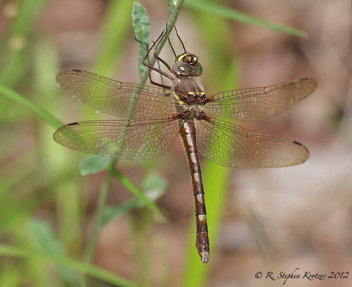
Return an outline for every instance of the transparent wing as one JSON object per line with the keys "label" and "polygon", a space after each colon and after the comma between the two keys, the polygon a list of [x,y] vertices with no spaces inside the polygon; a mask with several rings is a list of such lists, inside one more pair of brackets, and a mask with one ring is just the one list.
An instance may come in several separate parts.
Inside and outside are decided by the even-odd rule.
{"label": "transparent wing", "polygon": [[[57,75],[56,79],[59,85],[66,91],[75,98],[83,102],[99,111],[109,114],[121,117],[135,117],[171,115],[174,111],[172,91],[156,87],[120,82],[92,73],[76,69],[67,69],[62,71]],[[131,102],[135,107],[131,111]]]}
{"label": "transparent wing", "polygon": [[197,126],[197,144],[198,150],[203,156],[216,163],[224,166],[240,168],[256,168],[283,167],[295,165],[303,163],[308,159],[309,155],[308,149],[298,142],[288,139],[272,135],[251,131],[235,125],[218,120],[209,120],[210,121],[201,120]]}
{"label": "transparent wing", "polygon": [[317,87],[317,83],[314,79],[308,78],[302,78],[275,85],[266,87],[253,88],[236,90],[224,92],[212,95],[208,98],[209,102],[208,101],[204,107],[205,114],[246,121],[258,121],[272,117],[290,108],[307,97],[315,91]]}
{"label": "transparent wing", "polygon": [[72,123],[61,127],[54,134],[54,140],[58,143],[68,148],[85,152],[97,154],[114,158],[125,159],[150,159],[158,157],[168,151],[171,147],[178,133],[178,120],[159,119],[151,118],[149,119],[145,118],[140,120],[102,121],[88,121]]}

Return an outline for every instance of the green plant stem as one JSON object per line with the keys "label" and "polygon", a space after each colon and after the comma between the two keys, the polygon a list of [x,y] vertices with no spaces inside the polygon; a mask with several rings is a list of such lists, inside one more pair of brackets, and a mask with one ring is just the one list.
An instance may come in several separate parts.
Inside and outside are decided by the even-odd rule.
{"label": "green plant stem", "polygon": [[[167,24],[167,28],[164,37],[161,39],[155,52],[155,54],[159,55],[168,38],[176,23],[176,21],[180,12],[180,10],[184,2],[184,0],[179,0],[175,5]],[[148,74],[145,74],[144,77],[141,77],[139,83],[141,84],[145,84],[149,76]],[[150,65],[154,65],[156,61],[156,57],[152,57],[151,61],[150,59]]]}
{"label": "green plant stem", "polygon": [[[134,185],[131,181],[115,168],[116,161],[112,161],[107,168],[109,174],[105,179],[98,201],[97,215],[92,234],[92,239],[90,240],[84,260],[88,263],[92,260],[101,229],[101,221],[106,204],[106,200],[108,196],[111,185],[112,180],[112,176],[118,179],[121,184],[122,184],[138,198],[144,201],[147,207],[154,212],[161,218],[166,221],[166,217],[162,211],[147,197],[143,193],[138,187]],[[179,0],[175,6],[170,16],[167,26],[167,30],[164,37],[161,40],[155,53],[159,54],[172,30],[175,25],[178,16],[182,5],[185,0]],[[145,84],[148,78],[148,73],[146,73],[139,79],[139,84]],[[151,65],[155,64],[156,59],[154,58],[150,61]]]}
{"label": "green plant stem", "polygon": [[[109,173],[107,173],[104,182],[100,191],[99,196],[97,207],[95,222],[92,232],[90,241],[89,241],[87,249],[84,258],[84,262],[88,264],[92,261],[96,248],[99,237],[102,224],[102,220],[104,211],[112,183],[113,176]],[[115,165],[116,161],[117,160],[113,160],[110,164],[111,166]]]}

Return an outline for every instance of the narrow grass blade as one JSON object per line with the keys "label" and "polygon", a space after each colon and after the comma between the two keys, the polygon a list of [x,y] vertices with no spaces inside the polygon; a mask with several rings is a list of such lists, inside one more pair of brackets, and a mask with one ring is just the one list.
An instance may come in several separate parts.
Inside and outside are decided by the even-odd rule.
{"label": "narrow grass blade", "polygon": [[29,251],[24,249],[13,247],[6,245],[0,245],[0,256],[9,256],[30,259],[38,260],[39,259],[52,261],[57,264],[64,265],[75,270],[102,280],[108,283],[114,284],[118,286],[125,286],[127,287],[135,285],[132,282],[122,277],[106,271],[102,269],[91,266],[93,265],[83,263],[66,257],[60,256],[53,256],[52,254],[44,253]]}
{"label": "narrow grass blade", "polygon": [[101,39],[101,49],[99,54],[96,59],[93,69],[94,72],[108,77],[113,75],[120,60],[124,45],[124,43],[127,39],[127,36],[130,29],[130,22],[131,8],[134,0],[120,0],[118,1],[110,1],[103,24]]}
{"label": "narrow grass blade", "polygon": [[216,4],[204,2],[189,0],[184,4],[190,8],[195,9],[199,11],[207,12],[218,15],[225,18],[252,25],[272,30],[283,33],[305,38],[307,37],[307,33],[304,31],[287,26],[278,24],[263,20],[257,18],[237,10],[224,6]]}
{"label": "narrow grass blade", "polygon": [[27,99],[21,95],[5,87],[0,85],[0,94],[2,94],[11,100],[17,103],[30,110],[40,117],[46,122],[56,128],[58,128],[63,125],[62,123],[53,116]]}

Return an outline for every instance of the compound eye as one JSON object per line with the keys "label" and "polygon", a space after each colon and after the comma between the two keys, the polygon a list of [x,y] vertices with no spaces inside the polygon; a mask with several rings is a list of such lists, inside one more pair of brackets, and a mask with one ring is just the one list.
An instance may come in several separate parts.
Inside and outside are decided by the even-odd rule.
{"label": "compound eye", "polygon": [[195,71],[197,76],[200,76],[202,74],[203,70],[202,66],[198,63],[194,65],[193,68]]}
{"label": "compound eye", "polygon": [[176,67],[178,72],[179,72],[179,74],[186,76],[191,74],[192,70],[193,70],[192,66],[189,65],[184,63],[179,63],[181,64]]}

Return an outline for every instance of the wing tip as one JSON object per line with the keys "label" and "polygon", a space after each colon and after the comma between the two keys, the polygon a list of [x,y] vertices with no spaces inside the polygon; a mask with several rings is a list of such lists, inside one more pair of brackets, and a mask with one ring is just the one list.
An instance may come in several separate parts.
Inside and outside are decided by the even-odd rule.
{"label": "wing tip", "polygon": [[63,125],[54,132],[53,137],[54,141],[60,144],[60,145],[64,145],[62,144],[62,140],[60,140],[60,138],[63,134],[62,135],[62,130],[67,126],[69,125]]}
{"label": "wing tip", "polygon": [[79,74],[84,72],[83,70],[79,69],[72,68],[68,68],[66,69],[65,69],[59,72],[56,76],[56,80],[59,85],[61,84],[60,81],[60,79],[63,75],[75,73],[75,74]]}
{"label": "wing tip", "polygon": [[307,147],[300,143],[296,141],[292,141],[295,145],[299,146],[300,150],[301,149],[303,154],[305,155],[303,156],[302,156],[298,162],[294,164],[292,164],[292,166],[302,164],[306,164],[309,158],[310,154],[310,153]]}
{"label": "wing tip", "polygon": [[309,82],[309,83],[313,89],[312,89],[311,93],[312,93],[317,89],[318,85],[317,81],[315,79],[308,77],[303,78],[299,79],[299,81],[304,82]]}

